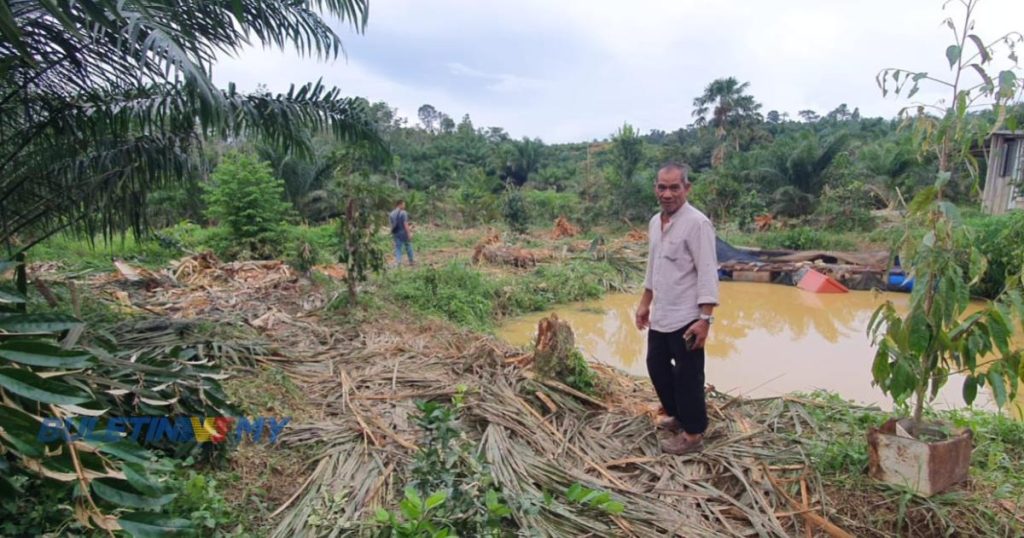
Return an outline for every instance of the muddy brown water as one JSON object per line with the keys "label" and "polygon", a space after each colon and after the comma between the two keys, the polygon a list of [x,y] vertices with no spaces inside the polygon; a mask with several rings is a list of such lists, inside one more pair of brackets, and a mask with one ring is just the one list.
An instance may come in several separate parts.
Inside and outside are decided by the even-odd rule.
{"label": "muddy brown water", "polygon": [[[720,391],[751,397],[775,396],[793,392],[826,389],[858,402],[891,409],[892,403],[872,382],[870,367],[875,353],[865,329],[876,306],[890,298],[899,309],[906,310],[909,294],[854,291],[843,294],[816,294],[793,287],[760,283],[722,282],[720,290],[721,306],[715,310],[715,322],[707,345],[706,380]],[[613,365],[635,375],[645,376],[646,331],[638,331],[632,322],[639,294],[610,294],[599,300],[569,305],[511,320],[497,330],[498,335],[513,344],[528,346],[533,342],[538,320],[552,312],[569,321],[576,335],[577,345],[589,359]],[[936,408],[965,407],[961,395],[963,377],[954,374],[933,403]],[[990,394],[980,392],[974,406],[994,410],[995,404]],[[1017,397],[1017,406],[1024,404],[1024,399]]]}

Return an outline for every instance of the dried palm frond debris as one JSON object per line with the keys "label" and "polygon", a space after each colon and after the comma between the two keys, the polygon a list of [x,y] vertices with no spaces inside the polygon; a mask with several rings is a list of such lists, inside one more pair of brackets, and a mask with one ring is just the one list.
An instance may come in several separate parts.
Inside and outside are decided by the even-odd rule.
{"label": "dried palm frond debris", "polygon": [[[710,391],[709,406],[712,421],[704,452],[680,457],[663,455],[649,415],[656,400],[648,383],[602,365],[591,365],[602,383],[600,396],[581,392],[524,367],[523,352],[492,337],[462,330],[441,322],[384,316],[358,328],[337,323],[308,297],[323,292],[299,282],[289,267],[271,262],[218,263],[209,258],[191,258],[178,265],[179,286],[132,292],[131,303],[162,312],[176,322],[136,332],[134,345],[160,345],[180,328],[177,321],[212,320],[241,324],[267,341],[267,353],[257,359],[283,370],[306,395],[309,421],[291,424],[280,437],[278,449],[318,450],[288,498],[274,512],[277,536],[336,536],[373,533],[380,510],[396,512],[407,488],[423,482],[423,462],[438,449],[437,432],[423,426],[425,402],[458,409],[449,426],[460,448],[451,464],[457,485],[484,479],[478,486],[496,491],[508,510],[500,523],[506,530],[525,529],[542,536],[792,536],[796,535],[841,536],[849,521],[840,519],[800,447],[786,432],[814,430],[799,402],[791,399],[741,400]],[[568,494],[582,489],[622,510],[601,510]]]}
{"label": "dried palm frond debris", "polygon": [[572,224],[563,216],[559,216],[554,222],[553,228],[551,234],[551,238],[556,240],[567,237],[574,237],[580,233],[580,228]]}

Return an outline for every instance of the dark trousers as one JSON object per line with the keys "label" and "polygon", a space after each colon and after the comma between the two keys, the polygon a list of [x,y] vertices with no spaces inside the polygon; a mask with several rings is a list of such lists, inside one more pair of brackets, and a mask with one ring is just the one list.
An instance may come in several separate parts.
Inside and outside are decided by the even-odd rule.
{"label": "dark trousers", "polygon": [[704,367],[705,357],[704,349],[687,350],[682,336],[690,324],[678,330],[666,333],[649,330],[648,335],[647,367],[651,380],[662,406],[669,415],[675,417],[688,434],[703,434],[708,426],[704,387],[705,383]]}

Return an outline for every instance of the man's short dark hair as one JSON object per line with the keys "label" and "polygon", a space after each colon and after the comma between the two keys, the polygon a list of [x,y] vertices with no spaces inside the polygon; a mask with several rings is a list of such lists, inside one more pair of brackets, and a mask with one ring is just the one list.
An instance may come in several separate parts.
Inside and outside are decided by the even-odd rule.
{"label": "man's short dark hair", "polygon": [[678,161],[668,161],[661,166],[658,170],[659,174],[664,171],[679,171],[682,176],[683,184],[689,184],[690,182],[688,175],[690,167],[685,163]]}
{"label": "man's short dark hair", "polygon": [[403,199],[398,199],[396,202],[396,207],[401,205],[405,203],[405,200]]}

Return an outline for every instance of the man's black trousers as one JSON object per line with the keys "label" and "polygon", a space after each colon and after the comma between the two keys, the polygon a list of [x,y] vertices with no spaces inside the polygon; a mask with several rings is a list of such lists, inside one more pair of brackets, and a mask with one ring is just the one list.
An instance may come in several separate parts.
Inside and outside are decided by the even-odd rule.
{"label": "man's black trousers", "polygon": [[687,433],[694,434],[703,434],[708,426],[704,387],[705,383],[704,367],[705,357],[704,348],[687,351],[683,336],[690,323],[675,331],[665,333],[652,330],[648,330],[647,368],[658,397],[666,412],[677,419]]}

